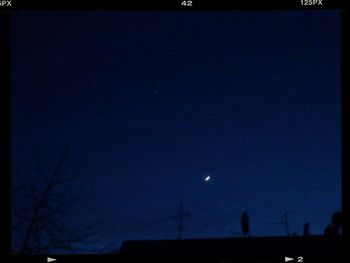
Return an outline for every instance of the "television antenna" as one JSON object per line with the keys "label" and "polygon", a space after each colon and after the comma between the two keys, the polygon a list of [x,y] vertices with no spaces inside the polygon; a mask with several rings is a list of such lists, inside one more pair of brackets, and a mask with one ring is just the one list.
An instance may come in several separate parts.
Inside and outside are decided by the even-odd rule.
{"label": "television antenna", "polygon": [[284,218],[280,221],[271,222],[270,224],[279,224],[284,226],[286,233],[287,236],[290,236],[290,232],[289,225],[288,215],[294,212],[294,211],[290,210],[292,211],[285,212],[282,216]]}
{"label": "television antenna", "polygon": [[182,200],[181,202],[180,200],[179,206],[179,210],[177,214],[173,216],[167,217],[160,219],[162,221],[174,220],[178,220],[177,238],[179,240],[181,240],[183,235],[184,225],[184,218],[191,216],[189,211],[184,211],[183,204]]}

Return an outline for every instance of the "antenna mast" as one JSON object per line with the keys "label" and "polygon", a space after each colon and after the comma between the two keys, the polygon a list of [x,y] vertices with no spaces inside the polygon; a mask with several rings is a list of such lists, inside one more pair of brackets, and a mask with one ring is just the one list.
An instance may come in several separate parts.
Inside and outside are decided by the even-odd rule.
{"label": "antenna mast", "polygon": [[287,211],[289,212],[285,212],[283,215],[283,219],[282,221],[272,222],[272,224],[280,224],[284,225],[286,231],[286,235],[289,236],[290,236],[290,232],[289,225],[288,215],[294,211]]}
{"label": "antenna mast", "polygon": [[183,203],[184,202],[180,201],[179,206],[179,210],[178,214],[174,216],[168,217],[161,219],[161,221],[165,221],[175,219],[179,220],[178,221],[177,238],[179,240],[183,239],[182,238],[184,227],[184,222],[183,222],[185,217],[189,217],[190,216],[190,212],[188,211],[184,211],[183,207]]}

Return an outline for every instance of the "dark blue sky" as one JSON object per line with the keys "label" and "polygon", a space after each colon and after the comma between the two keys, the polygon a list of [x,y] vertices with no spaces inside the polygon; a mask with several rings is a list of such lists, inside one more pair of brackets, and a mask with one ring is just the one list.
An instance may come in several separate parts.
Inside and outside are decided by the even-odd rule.
{"label": "dark blue sky", "polygon": [[[31,149],[36,148],[47,173],[52,171],[65,146],[69,144],[71,157],[76,159],[82,175],[80,182],[72,185],[81,201],[75,205],[73,218],[78,222],[98,218],[106,243],[115,239],[176,238],[176,221],[160,222],[158,219],[176,214],[181,191],[185,206],[193,215],[185,221],[184,237],[228,237],[231,231],[240,232],[240,213],[246,209],[251,217],[252,236],[285,235],[284,227],[268,223],[280,220],[283,213],[290,210],[295,211],[289,216],[291,232],[301,233],[304,222],[310,220],[312,233],[321,235],[332,214],[341,207],[340,121],[340,12],[161,12],[86,12],[14,13],[12,23],[12,135],[13,167],[20,175],[35,174]],[[207,183],[202,180],[209,173],[213,179]]]}

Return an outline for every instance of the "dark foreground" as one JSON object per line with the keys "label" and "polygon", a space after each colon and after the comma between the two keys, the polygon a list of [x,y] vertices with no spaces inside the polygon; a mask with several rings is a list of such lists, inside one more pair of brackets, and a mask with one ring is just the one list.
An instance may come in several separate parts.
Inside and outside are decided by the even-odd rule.
{"label": "dark foreground", "polygon": [[305,258],[314,256],[332,258],[340,258],[343,254],[343,240],[341,236],[330,237],[320,236],[312,236],[306,237],[297,236],[293,237],[258,237],[236,238],[208,239],[167,240],[130,241],[125,241],[122,246],[119,255],[137,255],[152,256],[163,255],[168,257],[175,256],[192,256],[205,257],[242,258],[254,258],[252,257],[267,258],[271,257],[278,258],[283,258],[286,256],[297,257],[294,262],[298,262],[297,258],[301,257]]}

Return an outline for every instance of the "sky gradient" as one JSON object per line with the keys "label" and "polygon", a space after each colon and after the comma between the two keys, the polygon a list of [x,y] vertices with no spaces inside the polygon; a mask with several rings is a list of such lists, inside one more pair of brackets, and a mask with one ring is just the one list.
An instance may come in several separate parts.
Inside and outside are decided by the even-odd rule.
{"label": "sky gradient", "polygon": [[[67,144],[70,148],[70,155],[81,172],[80,181],[70,186],[81,201],[73,205],[71,218],[79,222],[87,222],[98,218],[100,231],[104,237],[99,246],[128,239],[165,239],[176,238],[177,222],[159,220],[177,213],[179,201],[182,197],[185,208],[191,211],[191,217],[185,220],[184,238],[219,237],[234,236],[241,233],[240,218],[242,211],[247,210],[251,217],[251,236],[270,236],[285,235],[284,226],[270,223],[281,220],[283,212],[294,211],[289,215],[290,231],[300,235],[305,222],[310,221],[312,234],[322,234],[333,212],[341,209],[340,120],[340,13],[335,11],[309,12],[162,12],[19,12],[12,15],[12,165],[17,174],[23,176],[37,176],[33,158],[33,148],[37,152],[45,172],[49,175]],[[211,181],[204,182],[206,175],[211,175]]]}

